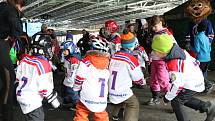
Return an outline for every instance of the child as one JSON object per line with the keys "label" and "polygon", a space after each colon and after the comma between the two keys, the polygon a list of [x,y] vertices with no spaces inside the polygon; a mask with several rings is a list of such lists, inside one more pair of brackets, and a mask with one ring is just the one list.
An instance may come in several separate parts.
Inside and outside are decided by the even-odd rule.
{"label": "child", "polygon": [[52,89],[54,88],[53,81],[52,69],[50,64],[49,61],[53,55],[51,50],[52,50],[51,38],[49,36],[47,37],[43,36],[42,38],[40,35],[34,35],[36,36],[33,41],[33,44],[31,48],[32,52],[32,56],[29,55],[24,57],[21,61],[17,68],[17,70],[16,77],[18,82],[18,86],[16,90],[17,95],[17,99],[19,103],[23,113],[26,121],[44,121],[44,112],[42,106],[42,102],[44,98],[49,102],[47,103],[51,103],[54,108],[57,108],[60,104],[57,98],[57,93]]}
{"label": "child", "polygon": [[196,93],[201,92],[205,89],[204,82],[204,78],[197,61],[192,57],[186,51],[181,49],[177,44],[173,44],[171,37],[166,34],[161,34],[163,35],[158,35],[153,38],[152,48],[154,53],[159,57],[165,59],[171,83],[172,83],[171,89],[167,92],[163,100],[166,103],[170,101],[171,101],[171,105],[178,121],[188,121],[191,119],[188,119],[184,106],[197,110],[198,110],[202,113],[206,111],[207,117],[205,121],[211,121],[214,119],[215,113],[215,107],[210,101],[206,102],[193,97]]}
{"label": "child", "polygon": [[74,121],[88,121],[88,116],[90,112],[93,112],[94,121],[109,121],[108,113],[106,111],[107,103],[108,85],[109,72],[107,68],[108,68],[110,55],[108,52],[108,44],[104,42],[98,38],[94,38],[90,41],[92,42],[91,49],[93,49],[87,52],[87,53],[80,63],[77,72],[75,83],[73,87],[74,92],[75,91],[80,91],[80,100],[77,104],[76,109],[76,113],[74,119]]}
{"label": "child", "polygon": [[[169,79],[167,70],[165,64],[164,60],[158,57],[152,52],[151,55],[151,61],[152,59],[151,66],[151,73],[150,88],[152,93],[152,97],[148,103],[148,105],[153,105],[160,104],[159,97],[160,97],[160,93],[161,91],[166,92],[170,89]],[[151,22],[153,31],[155,32],[155,35],[160,34],[167,34],[172,38],[172,42],[173,40],[176,44],[176,42],[174,38],[170,32],[169,33],[168,29],[163,27],[164,23],[164,21],[162,17],[158,16],[153,16]]]}
{"label": "child", "polygon": [[207,27],[205,23],[202,22],[198,24],[197,28],[198,34],[195,36],[194,41],[194,49],[197,55],[197,58],[196,58],[199,62],[200,60],[200,67],[204,74],[206,72],[208,65],[211,59],[210,54],[211,49],[209,44],[210,42],[209,43],[209,38],[205,35],[205,31]]}
{"label": "child", "polygon": [[206,87],[205,92],[210,92],[213,88],[213,82],[210,81],[206,79],[207,77],[207,71],[209,63],[211,60],[210,51],[211,53],[211,48],[209,42],[210,44],[209,38],[205,35],[205,31],[207,27],[207,25],[203,22],[202,22],[198,24],[197,29],[198,32],[194,39],[194,51],[196,54],[197,55],[196,58],[200,63],[200,68],[202,71],[204,75],[205,79],[205,85]]}
{"label": "child", "polygon": [[145,47],[140,46],[138,42],[136,42],[135,47],[133,53],[134,51],[134,55],[136,55],[138,59],[138,61],[141,67],[143,74],[145,72],[146,68],[146,63],[149,63],[149,59],[147,54],[144,48]]}
{"label": "child", "polygon": [[135,32],[134,28],[135,24],[129,24],[128,27],[128,31],[132,33],[135,37],[135,47],[133,52],[135,53],[133,53],[138,59],[138,61],[141,66],[142,72],[144,73],[146,68],[145,64],[146,60],[148,63],[149,59],[145,51],[144,47],[140,46],[137,38]]}
{"label": "child", "polygon": [[[139,63],[143,74],[145,75],[146,73],[147,68],[146,68],[149,63],[149,59],[147,54],[144,48],[145,47],[140,46],[138,42],[136,42],[135,47],[133,51],[133,54],[136,58],[137,56],[138,62]],[[133,85],[136,87],[141,89],[142,88],[144,87],[140,85]]]}
{"label": "child", "polygon": [[110,42],[110,46],[108,47],[110,47],[110,51],[111,55],[112,55],[119,50],[120,50],[121,43],[120,42],[120,36],[117,32],[119,31],[119,26],[116,22],[115,20],[109,20],[105,22],[105,33],[104,31],[107,40]]}
{"label": "child", "polygon": [[[69,33],[66,35],[66,41],[72,41],[74,44],[73,35]],[[81,56],[79,48],[78,49],[77,45],[73,44],[75,45],[75,54],[76,52],[79,59]]]}
{"label": "child", "polygon": [[144,77],[139,64],[137,58],[132,55],[132,52],[135,46],[135,42],[134,35],[128,31],[124,31],[122,35],[121,36],[121,43],[122,49],[114,54],[111,59],[109,70],[112,74],[110,79],[109,80],[109,98],[111,103],[115,104],[117,105],[113,105],[113,119],[117,116],[119,111],[121,107],[125,104],[125,106],[124,121],[138,121],[139,115],[139,104],[138,100],[131,90],[132,84],[132,82],[137,84],[144,85],[145,83]]}
{"label": "child", "polygon": [[162,16],[160,16],[156,15],[152,17],[151,21],[152,29],[155,33],[155,35],[158,34],[167,34],[171,37],[173,42],[176,43],[177,43],[173,35],[173,34],[172,30],[171,33],[168,28],[165,27],[165,22]]}
{"label": "child", "polygon": [[77,69],[79,62],[78,54],[75,51],[76,47],[72,41],[66,41],[63,45],[63,54],[65,59],[64,60],[65,76],[64,83],[63,81],[65,95],[64,100],[64,104],[72,103],[74,105],[69,109],[73,109],[75,106],[79,98],[78,94],[73,91],[73,85],[75,81],[75,77]]}

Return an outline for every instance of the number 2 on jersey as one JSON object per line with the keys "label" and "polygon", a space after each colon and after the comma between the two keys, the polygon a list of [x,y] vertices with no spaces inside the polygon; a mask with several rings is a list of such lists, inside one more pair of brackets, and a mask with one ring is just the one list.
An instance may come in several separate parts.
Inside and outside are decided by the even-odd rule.
{"label": "number 2 on jersey", "polygon": [[25,86],[27,84],[28,78],[24,77],[22,77],[21,81],[23,81],[23,83],[19,90],[17,91],[17,95],[20,96],[21,96],[21,92],[23,91],[21,91]]}
{"label": "number 2 on jersey", "polygon": [[116,82],[117,71],[112,71],[113,78],[112,83],[111,89],[115,90],[115,86]]}

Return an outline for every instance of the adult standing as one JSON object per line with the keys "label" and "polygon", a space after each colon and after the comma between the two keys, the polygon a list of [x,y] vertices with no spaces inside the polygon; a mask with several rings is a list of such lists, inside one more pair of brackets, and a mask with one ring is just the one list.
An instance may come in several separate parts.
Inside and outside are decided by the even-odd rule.
{"label": "adult standing", "polygon": [[[54,30],[49,28],[47,24],[42,24],[41,29],[42,30],[38,32],[32,36],[33,40],[37,35],[42,35],[40,36],[41,38],[45,36],[50,36],[52,40],[52,41],[56,40],[56,36]],[[33,42],[32,40],[31,45]]]}
{"label": "adult standing", "polygon": [[8,0],[5,2],[1,2],[0,5],[0,55],[0,59],[1,57],[0,66],[0,81],[1,79],[3,85],[1,90],[0,91],[0,101],[3,121],[13,121],[13,92],[14,86],[13,86],[15,79],[15,73],[13,69],[13,65],[9,55],[10,48],[10,44],[9,44],[11,40],[15,40],[21,37],[22,32],[23,34],[22,24],[21,20],[20,20],[23,8],[25,4],[24,0]]}
{"label": "adult standing", "polygon": [[82,31],[83,36],[77,43],[77,48],[78,46],[81,52],[81,56],[84,56],[89,49],[90,51],[90,41],[89,41],[92,36],[93,35],[88,34],[90,33],[84,29]]}
{"label": "adult standing", "polygon": [[[51,28],[49,28],[47,24],[42,24],[41,29],[42,30],[33,35],[33,37],[39,34],[42,35],[44,35],[45,36],[46,35],[50,35],[50,36],[52,40],[56,39],[55,31]],[[40,36],[42,37],[44,36],[42,36]]]}
{"label": "adult standing", "polygon": [[[37,35],[40,35],[41,38],[45,36],[50,36],[51,38],[52,43],[53,41],[57,41],[56,38],[56,36],[54,30],[49,28],[47,24],[42,24],[41,29],[42,30],[36,33],[32,36],[32,40],[34,40]],[[33,41],[30,43],[33,44]]]}

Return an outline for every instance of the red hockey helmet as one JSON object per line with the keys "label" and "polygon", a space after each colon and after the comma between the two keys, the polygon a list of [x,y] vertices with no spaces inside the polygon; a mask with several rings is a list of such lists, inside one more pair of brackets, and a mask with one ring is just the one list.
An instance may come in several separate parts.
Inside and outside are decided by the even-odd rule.
{"label": "red hockey helmet", "polygon": [[119,29],[119,27],[115,20],[109,20],[105,22],[105,29],[110,31],[110,33],[114,33],[118,31]]}

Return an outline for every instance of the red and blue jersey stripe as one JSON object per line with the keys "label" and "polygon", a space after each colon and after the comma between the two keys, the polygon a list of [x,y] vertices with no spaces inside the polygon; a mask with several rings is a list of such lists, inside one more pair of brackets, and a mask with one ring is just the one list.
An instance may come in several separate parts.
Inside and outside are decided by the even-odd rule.
{"label": "red and blue jersey stripe", "polygon": [[113,57],[111,58],[115,60],[123,61],[129,64],[132,70],[138,66],[139,64],[137,59],[133,56],[128,53],[122,52],[119,52],[115,53]]}
{"label": "red and blue jersey stripe", "polygon": [[24,62],[28,64],[36,67],[39,75],[45,74],[46,73],[51,72],[51,67],[48,61],[47,60],[43,60],[39,58],[28,56],[29,57],[25,57],[21,62],[21,63]]}
{"label": "red and blue jersey stripe", "polygon": [[168,71],[182,72],[183,74],[184,70],[184,60],[178,59],[174,59],[167,62],[167,64]]}
{"label": "red and blue jersey stripe", "polygon": [[83,57],[82,62],[85,63],[88,68],[91,64],[92,63],[88,60],[90,59],[84,58]]}

